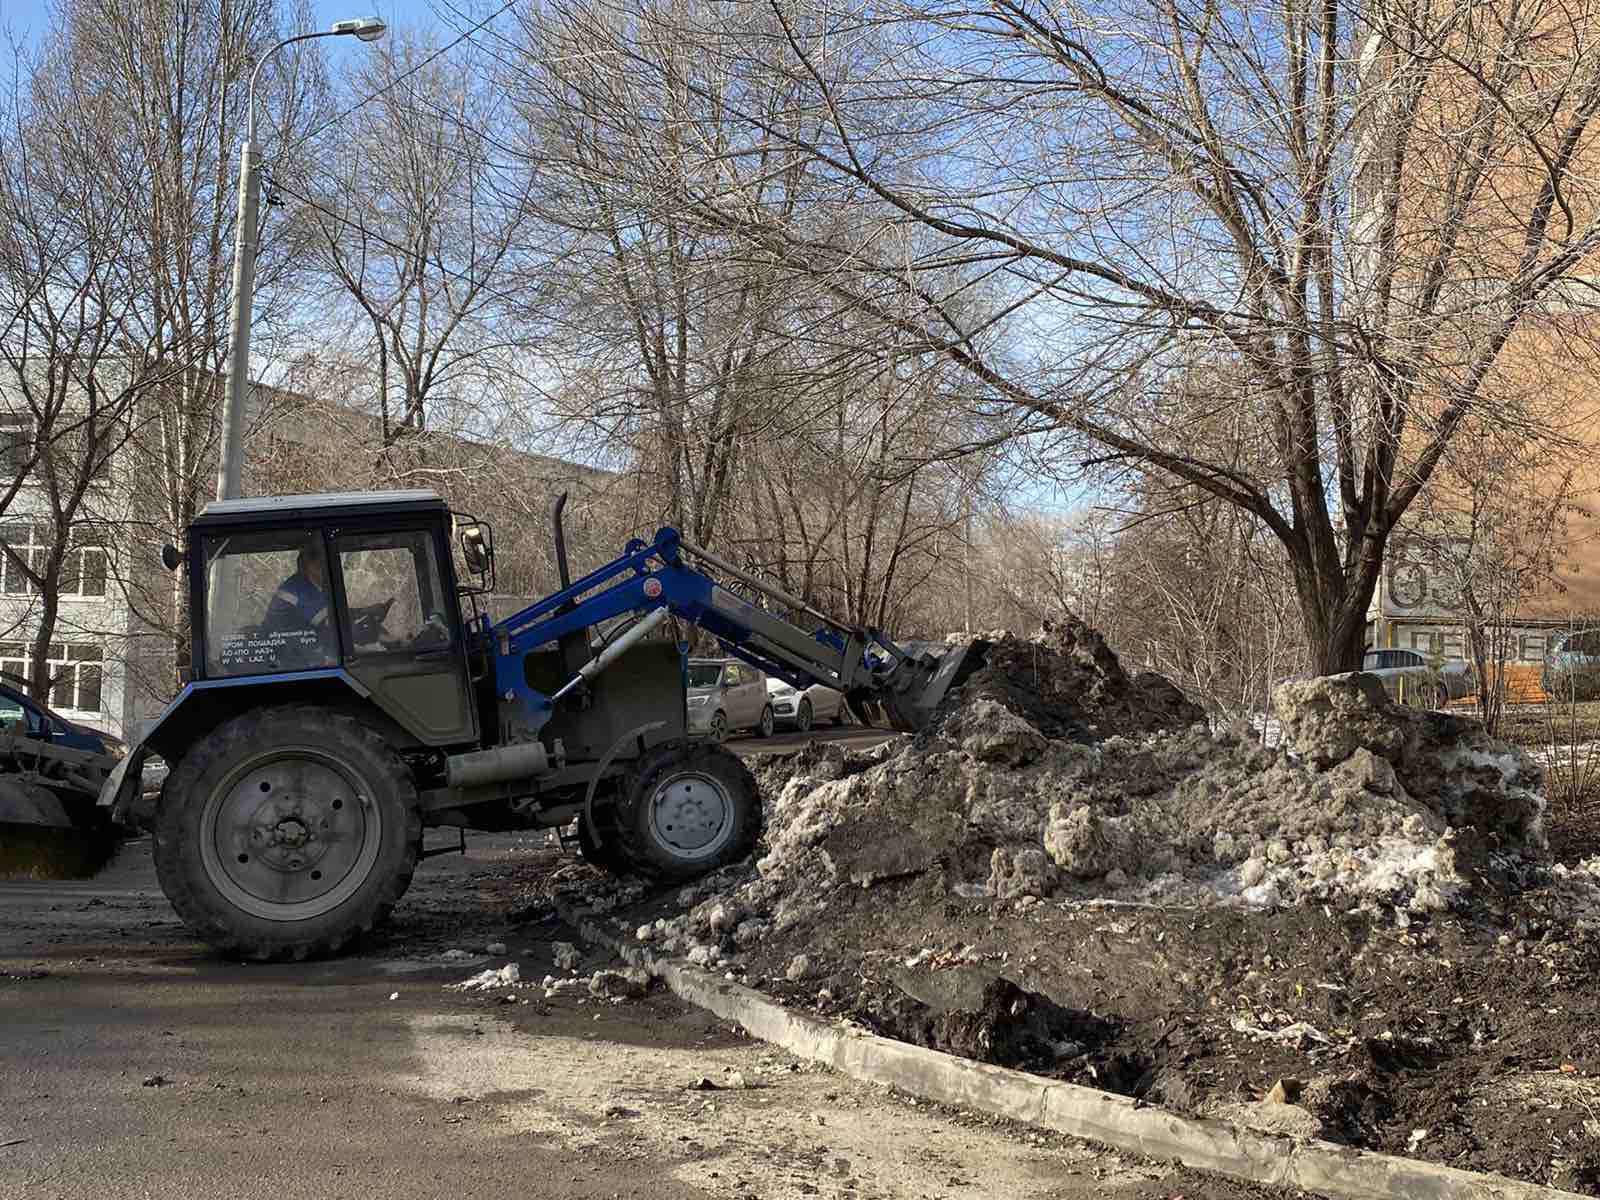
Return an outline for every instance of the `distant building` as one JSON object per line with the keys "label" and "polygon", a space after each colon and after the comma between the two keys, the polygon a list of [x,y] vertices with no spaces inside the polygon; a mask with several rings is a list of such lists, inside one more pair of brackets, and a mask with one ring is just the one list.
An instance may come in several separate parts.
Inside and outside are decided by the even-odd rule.
{"label": "distant building", "polygon": [[[60,530],[45,487],[25,482],[0,518],[0,671],[13,681],[32,679],[36,649],[43,649],[51,683],[47,704],[74,721],[119,734],[140,715],[138,699],[123,667],[129,645],[139,637],[142,628],[115,579],[110,560],[122,541],[132,484],[122,463],[114,459],[105,477],[97,481],[67,529]],[[38,434],[34,414],[22,399],[21,382],[11,369],[0,364],[0,476],[8,481],[29,463]],[[63,539],[67,547],[55,599],[55,630],[47,646],[35,647],[45,600],[23,566],[38,574],[52,549]],[[76,448],[68,431],[61,443]]]}
{"label": "distant building", "polygon": [[[56,631],[45,649],[52,682],[47,703],[68,718],[124,737],[138,735],[179,687],[179,627],[174,615],[182,585],[161,565],[151,481],[131,450],[115,456],[69,533],[70,548],[56,597]],[[512,612],[525,596],[542,595],[555,585],[547,517],[550,499],[561,489],[575,493],[567,517],[575,571],[603,545],[606,558],[621,549],[618,531],[628,522],[606,499],[616,490],[617,474],[451,435],[427,434],[409,452],[426,447],[411,473],[395,478],[393,487],[428,487],[496,525],[500,591],[493,608]],[[369,487],[381,440],[375,419],[355,409],[284,391],[258,388],[253,399],[245,467],[246,492],[284,494]],[[30,479],[19,489],[0,522],[0,674],[30,679],[43,600],[17,563],[38,564],[57,540],[46,490]],[[0,366],[0,485],[27,465],[37,433],[15,377]]]}

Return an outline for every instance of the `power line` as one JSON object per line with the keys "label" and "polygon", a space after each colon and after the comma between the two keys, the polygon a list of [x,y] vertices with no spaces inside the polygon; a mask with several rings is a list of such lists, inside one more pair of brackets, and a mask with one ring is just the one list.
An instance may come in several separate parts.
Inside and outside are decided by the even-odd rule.
{"label": "power line", "polygon": [[301,145],[312,140],[331,127],[372,101],[385,95],[406,79],[487,27],[492,22],[515,6],[520,0],[506,0],[501,6],[462,32],[454,39],[411,66],[378,89],[366,95],[347,108],[322,123],[300,139]]}

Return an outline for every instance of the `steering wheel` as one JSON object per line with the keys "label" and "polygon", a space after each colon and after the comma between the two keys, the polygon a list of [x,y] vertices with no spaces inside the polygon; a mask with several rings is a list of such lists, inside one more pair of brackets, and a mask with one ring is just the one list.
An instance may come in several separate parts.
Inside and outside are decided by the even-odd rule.
{"label": "steering wheel", "polygon": [[352,630],[357,642],[377,642],[382,625],[397,598],[391,597],[382,602],[352,610]]}
{"label": "steering wheel", "polygon": [[426,622],[411,641],[411,648],[420,651],[445,647],[449,642],[449,626],[443,613],[436,611],[430,614]]}

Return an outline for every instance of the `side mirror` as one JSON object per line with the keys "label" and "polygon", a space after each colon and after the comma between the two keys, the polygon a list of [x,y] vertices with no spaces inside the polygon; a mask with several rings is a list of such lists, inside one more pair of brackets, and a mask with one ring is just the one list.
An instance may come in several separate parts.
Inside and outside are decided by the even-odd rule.
{"label": "side mirror", "polygon": [[177,571],[184,561],[184,555],[174,545],[166,544],[161,547],[161,560],[164,566],[170,571]]}
{"label": "side mirror", "polygon": [[468,567],[474,574],[481,575],[488,573],[492,554],[492,547],[486,535],[485,526],[474,524],[463,529],[460,536],[463,556]]}

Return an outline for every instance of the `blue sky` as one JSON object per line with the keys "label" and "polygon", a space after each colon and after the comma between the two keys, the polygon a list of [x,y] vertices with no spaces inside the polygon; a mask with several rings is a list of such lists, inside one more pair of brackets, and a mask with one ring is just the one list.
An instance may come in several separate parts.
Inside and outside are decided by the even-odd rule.
{"label": "blue sky", "polygon": [[[481,18],[501,6],[504,0],[307,0],[313,28],[326,29],[339,19],[377,14],[393,28],[407,27],[434,31],[440,44],[447,42]],[[0,0],[0,89],[9,85],[13,75],[13,60],[8,47],[14,42],[29,49],[48,33],[53,21],[52,10],[58,0]],[[1039,509],[1063,511],[1080,507],[1085,497],[1079,488],[1064,488],[1036,478],[1022,495],[1012,498]],[[320,41],[320,47],[335,68],[345,56],[363,54],[362,46],[353,39],[339,38]],[[284,11],[292,9],[292,0],[281,0]],[[510,16],[500,18],[498,24],[509,24]]]}
{"label": "blue sky", "polygon": [[[339,19],[376,14],[392,26],[405,25],[421,27],[436,26],[443,30],[457,29],[463,21],[455,14],[472,9],[472,0],[309,0],[308,6],[318,28],[326,28]],[[53,0],[0,0],[0,46],[14,38],[31,47],[50,27]],[[0,74],[10,75],[8,67],[0,67]],[[329,49],[330,57],[339,53],[340,48]],[[333,42],[342,42],[346,39],[328,39]]]}

